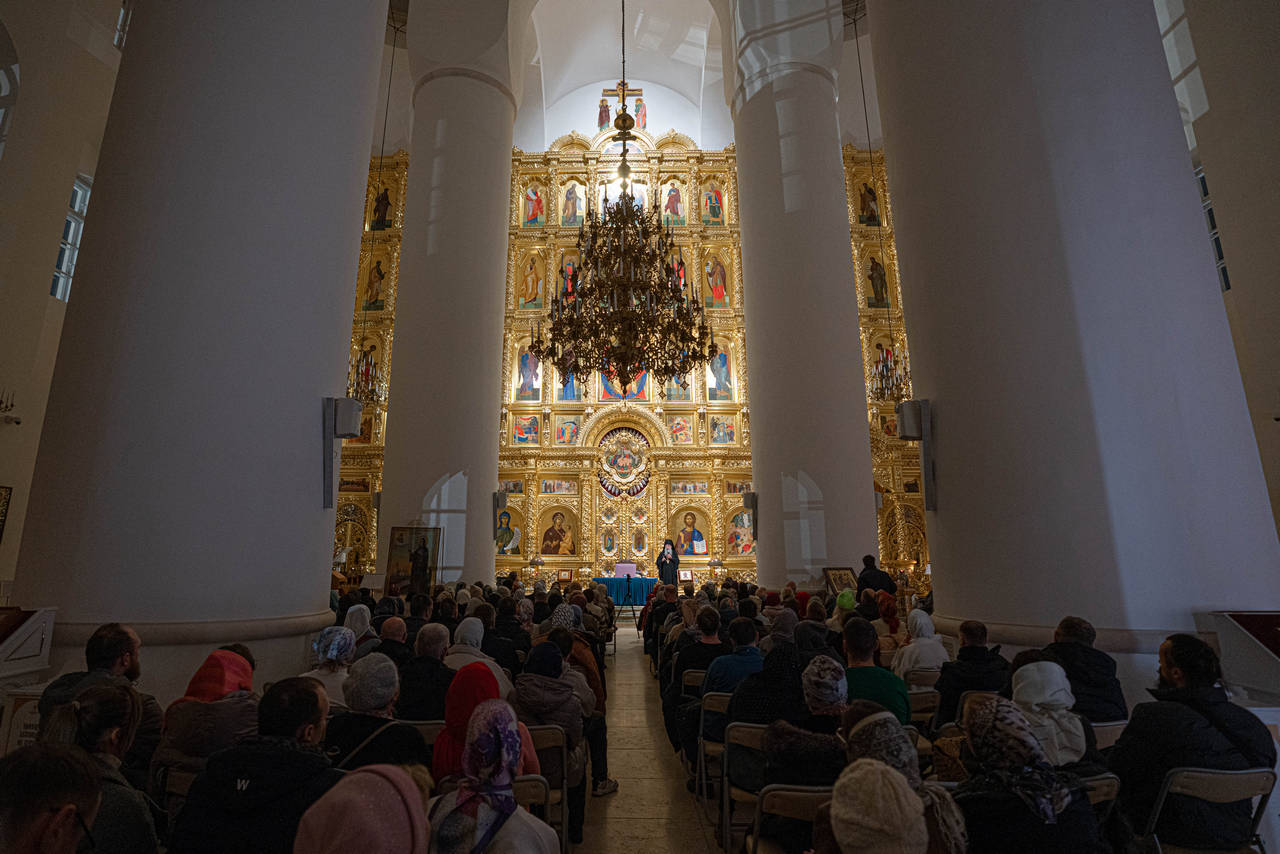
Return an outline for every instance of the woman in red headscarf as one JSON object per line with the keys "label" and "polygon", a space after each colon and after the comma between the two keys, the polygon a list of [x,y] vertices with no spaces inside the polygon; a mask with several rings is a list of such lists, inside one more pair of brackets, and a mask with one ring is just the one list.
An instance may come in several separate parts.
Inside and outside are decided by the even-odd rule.
{"label": "woman in red headscarf", "polygon": [[[151,779],[156,791],[164,792],[162,777],[172,771],[198,773],[203,770],[209,756],[247,736],[257,734],[258,697],[253,691],[253,666],[247,648],[239,647],[240,651],[218,649],[209,654],[193,676],[183,696],[170,705],[165,714],[164,734],[152,758]],[[170,809],[181,805],[166,802],[163,807]]]}
{"label": "woman in red headscarf", "polygon": [[[474,662],[459,669],[451,682],[445,698],[445,727],[436,738],[432,752],[432,774],[437,782],[447,777],[461,773],[468,725],[475,708],[485,701],[500,698],[498,683],[492,672],[484,662]],[[522,722],[518,727],[521,738],[521,758],[516,774],[537,774],[541,771],[530,733]]]}
{"label": "woman in red headscarf", "polygon": [[880,637],[880,651],[887,652],[892,651],[903,645],[906,639],[898,615],[896,599],[892,594],[881,590],[877,595],[876,600],[879,609],[880,617],[872,623]]}

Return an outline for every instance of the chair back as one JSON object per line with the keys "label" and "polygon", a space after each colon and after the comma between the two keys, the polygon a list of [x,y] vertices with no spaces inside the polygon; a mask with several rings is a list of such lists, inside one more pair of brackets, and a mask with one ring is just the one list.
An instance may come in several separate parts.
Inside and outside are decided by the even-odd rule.
{"label": "chair back", "polygon": [[700,690],[707,671],[703,669],[690,669],[685,671],[682,676],[682,694],[686,695],[690,693],[689,688]]}
{"label": "chair back", "polygon": [[774,815],[812,824],[820,807],[831,802],[832,787],[826,787],[774,784],[770,784],[761,790],[755,803],[755,811],[750,844],[751,854],[758,854],[761,844],[761,827],[764,815]]}
{"label": "chair back", "polygon": [[940,700],[940,693],[935,689],[930,688],[921,690],[909,691],[908,695],[911,707],[911,718],[913,722],[926,723],[931,720],[939,706]]}
{"label": "chair back", "polygon": [[701,710],[703,715],[710,713],[727,713],[729,704],[732,694],[724,692],[708,692],[701,697]]}
{"label": "chair back", "polygon": [[1229,803],[1260,798],[1251,822],[1251,836],[1256,833],[1277,778],[1276,772],[1268,768],[1257,768],[1232,771],[1187,767],[1178,767],[1167,772],[1153,808],[1145,832],[1146,837],[1153,835],[1162,809],[1168,796],[1172,794],[1187,796],[1212,803]]}
{"label": "chair back", "polygon": [[937,669],[914,668],[906,673],[904,679],[909,689],[920,688],[933,688],[939,678],[941,670]]}
{"label": "chair back", "polygon": [[763,750],[763,735],[768,726],[761,724],[731,723],[726,727],[725,738],[726,745],[735,745],[757,750]]}
{"label": "chair back", "polygon": [[1112,746],[1116,743],[1127,724],[1127,720],[1119,720],[1091,724],[1097,743],[1097,749],[1102,750]]}
{"label": "chair back", "polygon": [[985,699],[999,696],[998,692],[988,691],[978,691],[974,690],[964,692],[960,695],[958,703],[958,714],[957,719],[962,728],[965,722],[968,709],[971,703]]}
{"label": "chair back", "polygon": [[513,780],[513,793],[518,804],[526,809],[533,805],[541,805],[544,811],[549,807],[550,794],[550,787],[546,779],[540,775],[520,775]]}
{"label": "chair back", "polygon": [[433,747],[434,742],[445,727],[445,722],[442,720],[432,720],[430,721],[400,721],[400,722],[414,727],[422,736],[428,748]]}
{"label": "chair back", "polygon": [[558,725],[536,725],[527,727],[530,734],[535,752],[540,755],[540,763],[544,769],[544,777],[551,788],[567,788],[567,738],[564,729]]}
{"label": "chair back", "polygon": [[1088,798],[1093,807],[1099,826],[1105,824],[1114,806],[1120,790],[1121,784],[1117,775],[1110,773],[1106,773],[1085,778],[1081,781],[1086,785]]}

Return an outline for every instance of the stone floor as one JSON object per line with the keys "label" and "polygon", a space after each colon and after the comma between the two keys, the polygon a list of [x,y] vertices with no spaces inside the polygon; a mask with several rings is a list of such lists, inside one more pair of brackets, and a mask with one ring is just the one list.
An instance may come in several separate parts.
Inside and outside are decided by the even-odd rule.
{"label": "stone floor", "polygon": [[651,676],[634,623],[620,617],[616,656],[606,657],[607,706],[610,776],[619,781],[619,792],[600,798],[588,796],[583,844],[572,849],[581,854],[622,854],[671,852],[681,854],[713,854],[716,850],[713,825],[685,787],[685,774],[665,735],[656,680]]}

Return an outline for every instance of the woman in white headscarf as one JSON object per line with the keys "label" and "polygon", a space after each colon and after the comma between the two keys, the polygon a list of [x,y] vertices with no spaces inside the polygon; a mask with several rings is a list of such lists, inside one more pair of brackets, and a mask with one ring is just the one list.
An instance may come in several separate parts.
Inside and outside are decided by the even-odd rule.
{"label": "woman in white headscarf", "polygon": [[1087,741],[1084,726],[1079,717],[1070,710],[1076,702],[1064,669],[1057,663],[1050,661],[1037,661],[1021,666],[1014,674],[1012,680],[1013,700],[1029,723],[1032,731],[1042,746],[1049,764],[1058,767],[1079,761],[1086,753]]}
{"label": "woman in white headscarf", "polygon": [[475,617],[469,617],[462,620],[454,632],[454,642],[448,649],[442,660],[445,666],[457,670],[477,661],[482,662],[490,669],[499,685],[499,696],[504,699],[510,697],[514,690],[511,679],[497,662],[481,650],[485,630],[483,621]]}
{"label": "woman in white headscarf", "polygon": [[375,650],[380,642],[377,634],[371,629],[371,616],[369,608],[365,605],[354,605],[348,611],[344,623],[344,627],[351,630],[355,638],[355,645],[353,655],[353,660],[359,659]]}
{"label": "woman in white headscarf", "polygon": [[931,670],[938,670],[951,658],[937,634],[931,619],[927,613],[922,610],[911,610],[907,618],[907,625],[910,641],[904,646],[897,650],[892,663],[893,672],[904,679],[907,672],[914,669]]}

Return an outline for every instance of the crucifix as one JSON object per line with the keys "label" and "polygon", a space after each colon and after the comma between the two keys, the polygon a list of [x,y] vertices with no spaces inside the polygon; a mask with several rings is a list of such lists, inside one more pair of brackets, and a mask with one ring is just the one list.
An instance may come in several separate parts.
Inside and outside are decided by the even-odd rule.
{"label": "crucifix", "polygon": [[643,93],[642,89],[638,88],[630,88],[625,80],[620,80],[614,88],[602,90],[602,96],[611,98],[616,96],[620,105],[625,104],[627,98],[633,96],[642,97]]}

